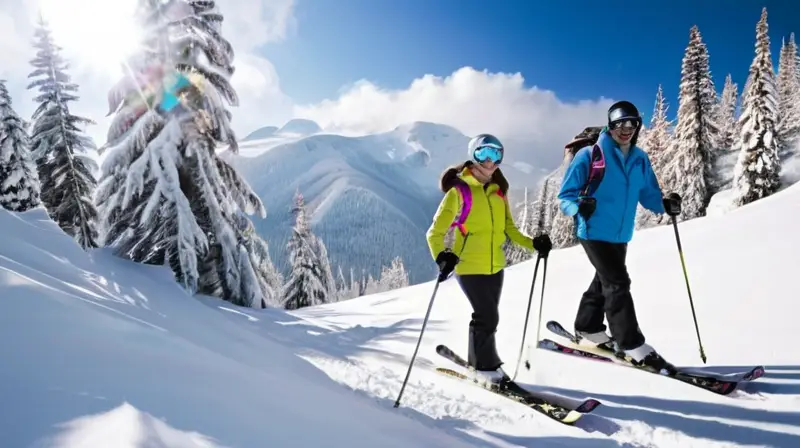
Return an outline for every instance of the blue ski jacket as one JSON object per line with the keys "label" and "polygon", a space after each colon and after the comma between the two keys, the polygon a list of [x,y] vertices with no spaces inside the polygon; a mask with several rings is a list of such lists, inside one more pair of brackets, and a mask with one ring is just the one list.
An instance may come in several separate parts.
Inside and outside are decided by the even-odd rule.
{"label": "blue ski jacket", "polygon": [[565,173],[558,196],[561,211],[567,216],[574,217],[577,237],[586,240],[597,240],[615,243],[627,243],[632,239],[638,203],[650,211],[661,214],[665,212],[662,200],[662,192],[647,154],[637,146],[633,146],[626,157],[606,129],[599,136],[597,143],[602,150],[605,161],[604,176],[594,192],[589,194],[596,199],[596,209],[587,221],[578,212],[580,195],[588,178],[591,164],[592,146],[585,147],[577,152]]}

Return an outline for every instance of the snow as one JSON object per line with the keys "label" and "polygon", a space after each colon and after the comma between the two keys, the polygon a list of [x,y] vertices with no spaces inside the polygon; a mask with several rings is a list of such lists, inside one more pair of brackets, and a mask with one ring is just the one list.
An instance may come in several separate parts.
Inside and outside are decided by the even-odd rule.
{"label": "snow", "polygon": [[[401,406],[393,409],[434,285],[428,283],[342,302],[292,311],[240,308],[212,298],[187,296],[164,267],[146,266],[115,258],[105,248],[84,252],[50,220],[41,208],[18,214],[0,210],[0,295],[4,298],[0,320],[0,359],[8,360],[0,370],[0,397],[6,406],[0,429],[3,447],[301,447],[456,447],[621,446],[674,447],[798,446],[800,442],[800,356],[796,349],[797,298],[790,280],[800,265],[800,239],[794,237],[800,212],[800,184],[720,216],[698,218],[679,225],[701,335],[709,366],[728,368],[766,364],[767,375],[727,398],[647,373],[536,350],[524,350],[534,370],[520,369],[519,381],[529,387],[572,398],[594,397],[604,404],[573,427],[562,425],[511,401],[433,372],[433,365],[449,365],[435,354],[434,347],[441,342],[464,354],[470,310],[454,279],[441,285]],[[637,232],[628,254],[638,317],[649,343],[678,365],[702,366],[672,227],[664,226]],[[570,326],[581,293],[593,274],[579,247],[553,251],[549,259],[543,316]],[[534,261],[509,267],[500,308],[499,349],[509,371],[514,371]],[[536,335],[540,270],[528,336]]]}
{"label": "snow", "polygon": [[242,142],[254,140],[258,140],[266,138],[273,136],[278,129],[278,127],[274,126],[266,126],[256,130],[252,132],[242,139]]}
{"label": "snow", "polygon": [[314,121],[306,119],[292,119],[286,123],[283,127],[276,131],[276,134],[290,135],[307,136],[316,134],[322,131],[321,127]]}

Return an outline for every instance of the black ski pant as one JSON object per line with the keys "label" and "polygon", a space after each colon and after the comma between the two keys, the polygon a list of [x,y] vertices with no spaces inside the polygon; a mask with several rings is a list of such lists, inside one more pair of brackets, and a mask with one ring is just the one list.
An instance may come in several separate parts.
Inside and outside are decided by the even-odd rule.
{"label": "black ski pant", "polygon": [[596,271],[593,280],[581,299],[575,322],[575,330],[590,333],[605,331],[604,314],[607,319],[611,335],[621,350],[633,349],[643,344],[645,339],[639,328],[630,289],[631,282],[626,265],[627,244],[592,240],[578,239]]}
{"label": "black ski pant", "polygon": [[496,370],[502,363],[496,349],[495,333],[499,322],[499,312],[498,308],[502,290],[504,277],[504,273],[502,270],[494,274],[488,275],[460,275],[456,277],[462,290],[468,299],[473,309],[472,318],[469,325],[468,363],[477,370]]}

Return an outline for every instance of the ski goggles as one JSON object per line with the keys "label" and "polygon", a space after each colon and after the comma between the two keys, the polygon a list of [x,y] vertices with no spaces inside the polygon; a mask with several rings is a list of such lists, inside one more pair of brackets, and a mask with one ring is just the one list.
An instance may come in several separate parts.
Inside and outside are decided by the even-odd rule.
{"label": "ski goggles", "polygon": [[623,129],[628,130],[635,130],[639,125],[639,120],[632,118],[625,118],[612,122],[609,126],[611,130]]}
{"label": "ski goggles", "polygon": [[473,157],[477,162],[482,163],[490,160],[496,164],[500,164],[503,158],[503,153],[502,149],[494,145],[487,145],[476,148],[473,153]]}

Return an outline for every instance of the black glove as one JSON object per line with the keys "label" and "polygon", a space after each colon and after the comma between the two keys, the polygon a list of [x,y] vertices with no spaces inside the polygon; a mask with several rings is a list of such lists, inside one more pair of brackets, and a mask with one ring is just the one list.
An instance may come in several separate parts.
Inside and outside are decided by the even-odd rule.
{"label": "black glove", "polygon": [[681,204],[682,200],[679,194],[673,192],[664,197],[662,201],[666,213],[670,216],[678,216],[681,212]]}
{"label": "black glove", "polygon": [[458,256],[450,250],[444,250],[438,254],[436,258],[436,262],[439,267],[440,272],[438,278],[439,282],[446,280],[454,270],[459,260]]}
{"label": "black glove", "polygon": [[534,250],[540,253],[543,258],[547,258],[549,253],[552,248],[552,243],[548,234],[543,234],[533,238],[533,244]]}
{"label": "black glove", "polygon": [[591,197],[584,197],[579,200],[579,206],[578,213],[586,219],[588,220],[594,212],[596,208],[596,199]]}

